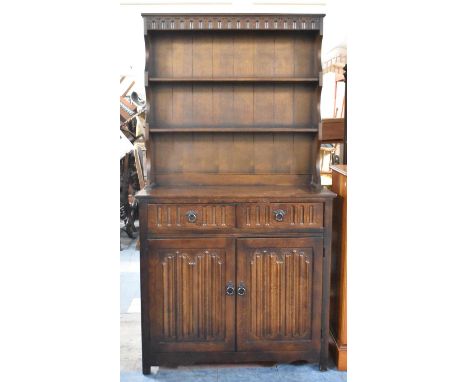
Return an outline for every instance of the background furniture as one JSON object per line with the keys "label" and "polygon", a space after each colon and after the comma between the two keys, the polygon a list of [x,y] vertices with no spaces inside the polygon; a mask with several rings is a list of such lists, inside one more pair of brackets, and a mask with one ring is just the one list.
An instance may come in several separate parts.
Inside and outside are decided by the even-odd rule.
{"label": "background furniture", "polygon": [[325,119],[322,119],[321,123],[319,126],[319,139],[323,144],[328,142],[332,143],[343,142],[344,140],[344,118],[329,118]]}
{"label": "background furniture", "polygon": [[339,370],[347,370],[347,270],[346,272],[347,253],[346,248],[347,240],[347,165],[335,165],[331,166],[332,172],[332,190],[339,196],[334,200],[333,213],[333,229],[332,250],[331,273],[331,292],[330,315],[330,331],[332,343],[331,348],[334,357]]}
{"label": "background furniture", "polygon": [[344,137],[343,158],[343,164],[347,164],[347,63],[344,67],[344,72],[345,92],[345,98],[344,103],[345,107],[344,116]]}
{"label": "background furniture", "polygon": [[148,187],[138,193],[140,212],[143,374],[149,374],[151,365],[174,365],[198,362],[289,361],[303,360],[320,363],[321,369],[327,369],[328,349],[332,201],[335,194],[322,188],[320,183],[318,134],[321,68],[320,53],[322,35],[323,15],[165,15],[144,14],[146,53],[147,130],[146,134]]}

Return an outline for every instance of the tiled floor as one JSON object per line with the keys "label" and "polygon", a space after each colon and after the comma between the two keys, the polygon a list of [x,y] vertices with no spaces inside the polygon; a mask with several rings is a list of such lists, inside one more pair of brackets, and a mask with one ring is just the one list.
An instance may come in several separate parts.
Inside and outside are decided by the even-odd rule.
{"label": "tiled floor", "polygon": [[333,382],[346,381],[347,376],[346,372],[338,372],[331,363],[328,372],[320,372],[317,365],[303,364],[296,365],[284,364],[247,364],[225,365],[201,365],[175,368],[153,367],[151,376],[144,376],[141,372],[140,292],[139,285],[139,251],[135,248],[136,240],[127,239],[125,232],[121,237],[120,267],[121,271],[121,301],[120,305],[121,311],[121,343],[120,347],[121,367],[121,382],[148,382],[152,381],[171,382],[302,382]]}

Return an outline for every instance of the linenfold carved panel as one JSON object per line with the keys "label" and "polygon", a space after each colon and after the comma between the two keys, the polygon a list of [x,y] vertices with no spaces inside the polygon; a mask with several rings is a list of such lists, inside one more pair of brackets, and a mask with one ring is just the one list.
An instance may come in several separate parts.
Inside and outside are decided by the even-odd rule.
{"label": "linenfold carved panel", "polygon": [[148,230],[156,232],[171,229],[216,229],[231,228],[235,226],[235,206],[231,205],[220,205],[216,204],[206,205],[186,205],[182,204],[178,205],[166,204],[150,204],[148,207]]}
{"label": "linenfold carved panel", "polygon": [[[323,203],[246,203],[238,206],[237,215],[238,223],[238,227],[255,228],[319,228],[323,227]],[[281,220],[277,220],[276,211],[283,211],[284,215]]]}
{"label": "linenfold carved panel", "polygon": [[153,30],[318,30],[322,33],[322,26],[323,18],[319,15],[220,15],[167,15],[159,14],[157,15],[144,15],[145,32]]}
{"label": "linenfold carved panel", "polygon": [[310,337],[311,329],[312,297],[311,290],[312,286],[313,264],[312,258],[313,253],[311,248],[282,249],[276,248],[252,249],[248,267],[250,291],[249,296],[251,309],[249,309],[249,337],[262,339],[281,340],[304,338]]}
{"label": "linenfold carved panel", "polygon": [[163,292],[162,305],[156,308],[162,310],[162,316],[161,335],[165,342],[189,341],[224,341],[225,335],[225,302],[224,289],[225,265],[224,254],[219,250],[208,249],[204,250],[174,250],[159,254],[162,258],[159,264],[161,281],[155,278],[153,280],[159,283]]}

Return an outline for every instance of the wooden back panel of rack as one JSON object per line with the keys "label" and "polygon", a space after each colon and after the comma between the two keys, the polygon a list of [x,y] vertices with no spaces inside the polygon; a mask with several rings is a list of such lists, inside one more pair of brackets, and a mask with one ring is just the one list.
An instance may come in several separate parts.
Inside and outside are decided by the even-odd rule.
{"label": "wooden back panel of rack", "polygon": [[310,183],[318,153],[317,131],[320,119],[319,103],[320,97],[320,53],[321,35],[316,31],[252,31],[244,30],[186,31],[158,31],[147,35],[148,73],[147,96],[150,107],[148,118],[151,168],[150,182],[157,186],[192,185],[304,185]]}

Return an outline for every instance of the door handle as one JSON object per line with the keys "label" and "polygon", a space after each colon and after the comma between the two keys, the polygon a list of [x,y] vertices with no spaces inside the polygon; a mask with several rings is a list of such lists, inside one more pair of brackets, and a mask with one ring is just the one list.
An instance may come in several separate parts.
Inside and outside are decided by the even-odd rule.
{"label": "door handle", "polygon": [[232,282],[230,281],[229,281],[226,286],[226,295],[231,296],[235,294],[235,288]]}
{"label": "door handle", "polygon": [[240,283],[237,289],[237,295],[242,296],[244,296],[246,293],[246,288],[243,282],[240,282]]}

